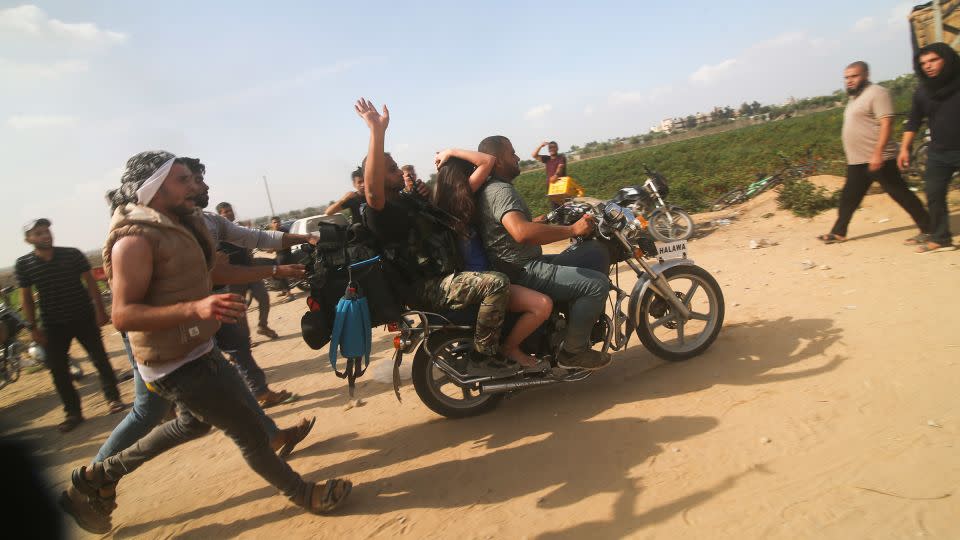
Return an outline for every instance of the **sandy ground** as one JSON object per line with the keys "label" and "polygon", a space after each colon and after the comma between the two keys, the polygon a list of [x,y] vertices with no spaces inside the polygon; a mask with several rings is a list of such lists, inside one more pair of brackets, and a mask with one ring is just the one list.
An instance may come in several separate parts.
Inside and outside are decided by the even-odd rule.
{"label": "sandy ground", "polygon": [[[699,217],[704,235],[691,244],[692,256],[720,280],[726,300],[726,324],[717,341],[705,355],[676,365],[662,362],[636,344],[615,355],[615,364],[582,382],[520,393],[483,417],[457,421],[441,419],[421,404],[408,380],[398,404],[388,383],[390,336],[381,332],[374,337],[377,354],[370,376],[358,386],[366,405],[349,409],[345,384],[331,373],[325,357],[309,349],[297,335],[303,301],[274,305],[270,322],[283,336],[253,349],[273,386],[298,392],[300,401],[269,410],[282,427],[313,414],[318,424],[289,462],[311,481],[346,475],[356,483],[350,502],[334,516],[320,517],[300,512],[246,467],[235,447],[220,432],[174,449],[123,480],[111,537],[266,538],[354,538],[407,536],[413,538],[960,538],[960,403],[957,390],[960,385],[960,251],[919,256],[900,243],[914,232],[907,216],[883,194],[870,195],[854,218],[848,243],[826,246],[813,237],[829,230],[835,211],[804,221],[777,210],[770,194],[737,209]],[[70,469],[89,460],[122,416],[108,415],[90,364],[80,386],[88,421],[69,435],[55,432],[61,409],[46,372],[30,374],[0,392],[3,419],[34,444],[45,461],[52,491],[65,489]],[[116,333],[104,331],[115,368],[128,370]],[[750,240],[764,240],[776,245],[750,250]],[[708,221],[726,217],[732,223],[710,228]],[[68,526],[75,537],[90,537],[71,522]],[[124,382],[124,400],[131,401],[132,383]],[[953,230],[960,231],[960,213],[953,214]],[[955,191],[951,207],[960,208]]]}

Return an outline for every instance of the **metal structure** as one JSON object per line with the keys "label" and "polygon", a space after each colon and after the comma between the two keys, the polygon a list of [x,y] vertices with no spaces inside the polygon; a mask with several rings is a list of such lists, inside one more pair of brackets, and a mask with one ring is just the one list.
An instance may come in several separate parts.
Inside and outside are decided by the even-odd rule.
{"label": "metal structure", "polygon": [[909,16],[911,28],[911,38],[914,51],[931,43],[940,42],[946,43],[956,50],[960,51],[960,0],[936,0],[924,4],[915,6]]}

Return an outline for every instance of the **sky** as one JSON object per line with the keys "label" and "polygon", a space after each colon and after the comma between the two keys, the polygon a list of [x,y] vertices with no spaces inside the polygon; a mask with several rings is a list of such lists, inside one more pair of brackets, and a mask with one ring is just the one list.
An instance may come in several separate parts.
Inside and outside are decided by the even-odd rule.
{"label": "sky", "polygon": [[385,146],[401,164],[413,163],[423,179],[431,174],[434,153],[448,147],[474,148],[483,137],[499,133],[510,137],[525,160],[541,140],[557,140],[562,150],[591,141],[644,133],[662,119],[755,100],[770,103],[830,93],[841,88],[843,67],[855,59],[869,62],[874,81],[888,79],[911,71],[908,14],[915,2],[879,0],[780,2],[706,1],[482,2],[334,2],[166,1],[162,3],[64,0],[23,4],[0,0],[0,186],[4,203],[0,218],[0,267],[7,267],[31,248],[23,243],[22,224],[38,216],[51,219],[56,244],[94,250],[102,244],[110,219],[103,193],[118,185],[126,159],[142,150],[160,149],[203,160],[213,203],[231,201],[241,220],[270,214],[262,179],[267,178],[276,212],[328,204],[350,189],[349,175],[365,154],[369,132],[352,107],[360,95],[389,107],[392,115]]}

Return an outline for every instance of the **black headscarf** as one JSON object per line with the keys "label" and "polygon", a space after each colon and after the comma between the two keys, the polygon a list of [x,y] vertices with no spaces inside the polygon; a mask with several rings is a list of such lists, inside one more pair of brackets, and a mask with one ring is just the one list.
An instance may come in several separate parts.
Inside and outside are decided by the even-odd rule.
{"label": "black headscarf", "polygon": [[[915,72],[920,82],[931,97],[936,100],[943,100],[960,89],[960,57],[954,49],[942,42],[935,42],[920,48],[914,58],[914,64]],[[928,77],[921,68],[920,57],[928,53],[934,53],[943,59],[944,65],[940,74],[932,78]]]}
{"label": "black headscarf", "polygon": [[172,153],[164,151],[146,151],[133,156],[127,161],[125,169],[122,175],[120,188],[109,191],[106,196],[111,205],[111,212],[117,208],[128,203],[137,203],[137,197],[136,192],[152,174],[171,158],[176,157]]}

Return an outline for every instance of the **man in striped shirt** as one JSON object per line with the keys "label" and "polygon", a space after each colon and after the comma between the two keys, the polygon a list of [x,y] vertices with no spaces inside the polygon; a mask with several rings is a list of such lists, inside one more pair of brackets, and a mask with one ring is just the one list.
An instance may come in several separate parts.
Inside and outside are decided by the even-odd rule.
{"label": "man in striped shirt", "polygon": [[[91,268],[85,256],[76,248],[54,247],[49,220],[42,218],[31,221],[24,227],[25,241],[34,247],[33,251],[17,259],[14,271],[20,288],[23,313],[35,339],[46,351],[46,363],[65,410],[66,418],[57,428],[62,432],[69,432],[83,421],[80,398],[70,377],[68,352],[74,337],[83,346],[100,375],[100,383],[111,414],[125,410],[117,386],[117,380],[104,348],[100,328],[108,322],[98,286],[91,273]],[[32,287],[37,289],[43,328],[37,326]]]}

